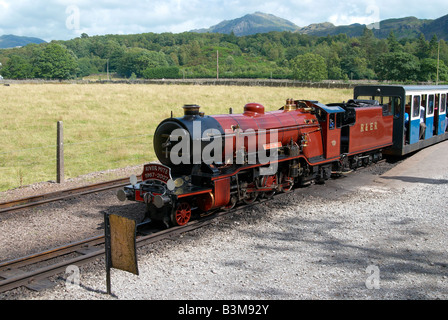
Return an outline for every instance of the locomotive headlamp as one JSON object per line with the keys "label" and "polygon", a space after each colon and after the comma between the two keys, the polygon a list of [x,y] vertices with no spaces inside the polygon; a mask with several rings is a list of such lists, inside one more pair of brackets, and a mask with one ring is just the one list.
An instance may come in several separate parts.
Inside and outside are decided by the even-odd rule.
{"label": "locomotive headlamp", "polygon": [[131,175],[130,178],[130,182],[132,186],[135,186],[138,182],[138,180],[136,176],[135,175]]}
{"label": "locomotive headlamp", "polygon": [[177,187],[178,188],[183,186],[184,182],[185,181],[181,178],[177,178],[174,182],[175,183],[175,187]]}
{"label": "locomotive headlamp", "polygon": [[175,186],[175,181],[174,181],[171,179],[167,181],[167,186],[168,190],[173,191],[175,189],[176,185]]}

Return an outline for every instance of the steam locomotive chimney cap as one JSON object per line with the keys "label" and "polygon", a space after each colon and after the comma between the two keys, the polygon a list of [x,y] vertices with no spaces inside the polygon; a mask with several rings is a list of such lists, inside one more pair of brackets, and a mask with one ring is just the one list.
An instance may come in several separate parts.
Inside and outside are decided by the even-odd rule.
{"label": "steam locomotive chimney cap", "polygon": [[185,116],[190,115],[190,116],[195,115],[200,115],[199,109],[200,111],[200,106],[196,105],[184,105],[183,107]]}

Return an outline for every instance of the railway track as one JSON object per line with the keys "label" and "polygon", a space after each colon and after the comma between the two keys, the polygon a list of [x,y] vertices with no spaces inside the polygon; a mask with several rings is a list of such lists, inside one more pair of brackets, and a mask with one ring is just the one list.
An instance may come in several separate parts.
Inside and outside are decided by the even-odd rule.
{"label": "railway track", "polygon": [[[104,236],[99,236],[74,243],[73,243],[39,253],[0,263],[0,278],[4,279],[0,281],[0,292],[5,292],[19,287],[24,286],[32,290],[39,290],[49,285],[47,278],[65,271],[68,266],[73,265],[81,265],[92,261],[101,255],[101,245],[104,244]],[[104,254],[104,247],[102,250]]]}
{"label": "railway track", "polygon": [[3,214],[9,212],[17,211],[53,202],[63,200],[71,197],[84,195],[108,190],[124,186],[129,184],[129,178],[123,178],[121,179],[113,180],[89,185],[85,186],[68,189],[51,193],[43,194],[6,202],[0,203],[0,214]]}
{"label": "railway track", "polygon": [[[0,263],[0,293],[8,291],[23,286],[36,291],[46,288],[53,284],[47,278],[65,272],[68,266],[75,265],[79,267],[100,258],[104,257],[105,253],[104,245],[105,239],[103,234],[98,236],[62,246],[57,248],[20,258]],[[197,220],[193,220],[185,226],[176,227],[164,230],[146,229],[141,225],[138,226],[138,235],[136,240],[137,248],[159,241],[177,236],[184,233],[192,231],[210,224],[216,219],[223,216],[241,211],[253,206],[258,205],[271,200],[272,199],[262,199],[251,204],[245,204],[228,211],[220,211]],[[277,198],[287,194],[283,193],[274,196],[273,198]]]}

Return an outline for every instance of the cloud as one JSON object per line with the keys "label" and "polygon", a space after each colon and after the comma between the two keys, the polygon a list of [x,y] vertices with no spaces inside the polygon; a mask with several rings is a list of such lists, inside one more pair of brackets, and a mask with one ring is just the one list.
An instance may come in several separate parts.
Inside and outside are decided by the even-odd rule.
{"label": "cloud", "polygon": [[161,33],[166,32],[178,33],[194,29],[206,28],[225,20],[233,19],[258,11],[270,13],[289,20],[300,26],[329,21],[337,25],[343,24],[360,23],[366,24],[389,18],[397,18],[412,15],[422,18],[437,18],[447,11],[446,0],[432,0],[431,6],[422,6],[420,1],[412,0],[389,1],[383,0],[345,0],[341,2],[326,0],[287,0],[281,1],[235,0],[145,0],[130,2],[119,0],[99,0],[95,1],[79,0],[20,0],[0,0],[0,34],[11,34],[40,37],[48,41],[55,39],[64,40],[79,37],[82,32],[91,35],[116,34],[131,34],[149,32]]}
{"label": "cloud", "polygon": [[363,24],[370,24],[381,20],[381,10],[379,6],[373,3],[371,4],[364,4],[361,6],[347,3],[336,10],[335,9],[335,13],[330,16],[328,21],[336,25],[347,25],[356,23]]}

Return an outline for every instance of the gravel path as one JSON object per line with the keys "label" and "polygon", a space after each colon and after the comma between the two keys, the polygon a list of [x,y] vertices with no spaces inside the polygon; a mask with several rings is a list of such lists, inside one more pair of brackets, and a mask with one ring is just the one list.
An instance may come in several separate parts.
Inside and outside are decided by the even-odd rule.
{"label": "gravel path", "polygon": [[[345,177],[327,182],[326,186],[312,185],[263,205],[219,219],[211,225],[170,240],[166,240],[138,249],[140,275],[136,276],[119,270],[112,269],[112,297],[105,294],[105,268],[103,258],[80,269],[80,286],[67,286],[64,280],[70,273],[59,276],[56,287],[40,292],[34,292],[21,288],[0,295],[0,299],[90,299],[190,299],[194,300],[213,299],[269,299],[448,299],[448,233],[447,203],[448,187],[448,169],[429,179],[408,182],[405,187],[392,187],[385,181],[378,181],[378,175],[391,168],[386,164],[356,172]],[[90,199],[94,204],[88,209],[81,203],[71,221],[78,226],[85,222],[86,230],[101,229],[102,216],[97,213],[103,210],[136,210],[133,204],[119,205],[110,194],[99,199]],[[19,218],[2,220],[0,234],[8,231]],[[49,219],[56,219],[57,213],[64,215],[64,209],[55,208]],[[41,214],[41,220],[31,222],[41,226],[48,221]],[[25,246],[19,252],[32,250]],[[2,244],[9,235],[3,235]],[[5,222],[11,224],[4,228]]]}

